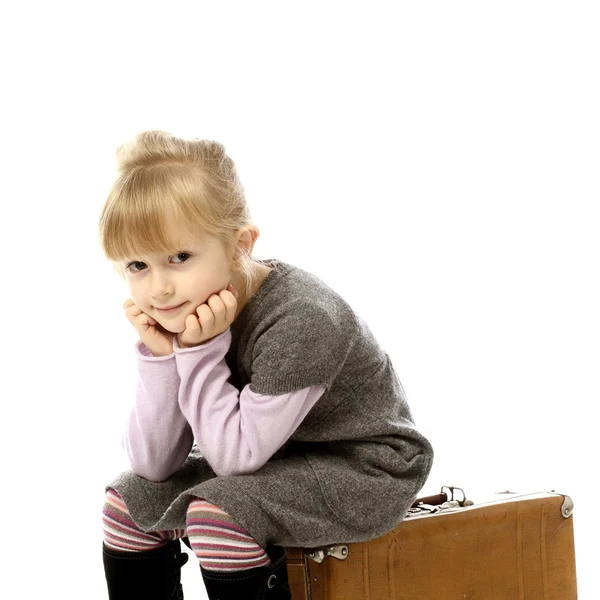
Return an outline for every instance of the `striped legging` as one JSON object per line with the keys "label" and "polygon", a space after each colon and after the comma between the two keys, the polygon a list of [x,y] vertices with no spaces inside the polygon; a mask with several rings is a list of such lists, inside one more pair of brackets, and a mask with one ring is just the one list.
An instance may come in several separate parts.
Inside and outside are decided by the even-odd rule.
{"label": "striped legging", "polygon": [[109,548],[124,552],[139,552],[153,550],[164,545],[170,540],[188,537],[194,553],[203,569],[217,571],[239,571],[272,564],[265,550],[250,536],[248,531],[235,522],[230,515],[216,506],[200,498],[194,499],[189,504],[186,519],[186,528],[166,531],[143,532],[135,525],[123,500],[115,490],[109,489],[106,494],[103,510],[104,544]]}

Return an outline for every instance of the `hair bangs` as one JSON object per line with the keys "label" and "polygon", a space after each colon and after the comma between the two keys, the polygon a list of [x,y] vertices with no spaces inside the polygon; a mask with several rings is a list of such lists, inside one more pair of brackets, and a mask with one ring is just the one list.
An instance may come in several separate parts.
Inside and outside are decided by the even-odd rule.
{"label": "hair bangs", "polygon": [[206,187],[201,174],[184,164],[162,164],[151,167],[133,169],[120,177],[113,187],[101,217],[100,228],[101,244],[104,252],[109,260],[116,262],[139,256],[171,253],[177,249],[177,240],[169,239],[165,229],[167,220],[177,223],[182,236],[195,237],[202,233],[216,233],[215,223],[208,216],[211,212],[202,210],[206,196]]}

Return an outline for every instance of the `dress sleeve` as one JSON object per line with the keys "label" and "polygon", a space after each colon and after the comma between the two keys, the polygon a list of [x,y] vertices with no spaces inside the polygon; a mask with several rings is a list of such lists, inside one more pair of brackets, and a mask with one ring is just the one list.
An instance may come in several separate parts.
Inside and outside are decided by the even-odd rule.
{"label": "dress sleeve", "polygon": [[174,354],[163,357],[155,357],[139,339],[135,345],[138,372],[135,401],[127,420],[124,434],[122,438],[122,446],[127,454],[132,470],[141,477],[153,481],[163,481],[182,466],[191,449],[193,442],[193,433],[179,406],[178,395],[180,382]]}
{"label": "dress sleeve", "polygon": [[181,380],[179,391],[179,405],[193,431],[197,446],[217,475],[240,475],[254,472],[264,465],[279,448],[286,442],[325,391],[325,386],[315,386],[275,395],[266,395],[253,392],[248,384],[240,391],[228,381],[232,373],[224,358],[231,342],[231,333],[229,329],[205,344],[191,348],[182,349],[174,342],[177,367]]}
{"label": "dress sleeve", "polygon": [[255,392],[269,395],[278,394],[313,386],[324,386],[329,388],[341,369],[349,353],[356,335],[357,323],[353,313],[341,305],[335,305],[308,298],[301,298],[286,303],[277,309],[261,329],[254,344],[251,369],[251,389]]}

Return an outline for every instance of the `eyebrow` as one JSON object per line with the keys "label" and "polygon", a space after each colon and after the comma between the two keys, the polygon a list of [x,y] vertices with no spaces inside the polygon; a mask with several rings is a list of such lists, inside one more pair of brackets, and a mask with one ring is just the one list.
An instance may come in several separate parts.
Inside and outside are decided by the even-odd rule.
{"label": "eyebrow", "polygon": [[[190,250],[194,246],[202,245],[204,241],[202,240],[197,240],[194,242],[188,239],[188,243],[173,244],[173,252],[181,252],[186,250]],[[137,256],[132,258],[127,258],[120,262],[125,265],[126,265],[133,261],[139,261],[143,262],[143,260]],[[168,256],[171,254],[167,254],[163,255],[156,255],[160,257],[163,256]]]}

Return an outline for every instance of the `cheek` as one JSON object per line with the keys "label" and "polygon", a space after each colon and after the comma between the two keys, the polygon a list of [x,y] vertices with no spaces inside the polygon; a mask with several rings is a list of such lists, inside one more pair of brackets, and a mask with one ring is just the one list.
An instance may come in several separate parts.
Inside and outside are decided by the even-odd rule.
{"label": "cheek", "polygon": [[217,294],[227,286],[228,280],[220,281],[220,278],[216,278],[210,281],[197,282],[190,291],[188,298],[198,306],[207,302],[208,298],[213,294]]}
{"label": "cheek", "polygon": [[136,305],[140,307],[140,308],[144,308],[147,303],[144,298],[144,295],[140,293],[136,288],[130,287],[129,292],[130,297]]}
{"label": "cheek", "polygon": [[148,313],[148,314],[152,312],[154,307],[153,305],[144,294],[141,294],[133,292],[130,295],[130,297],[137,306],[144,312]]}

